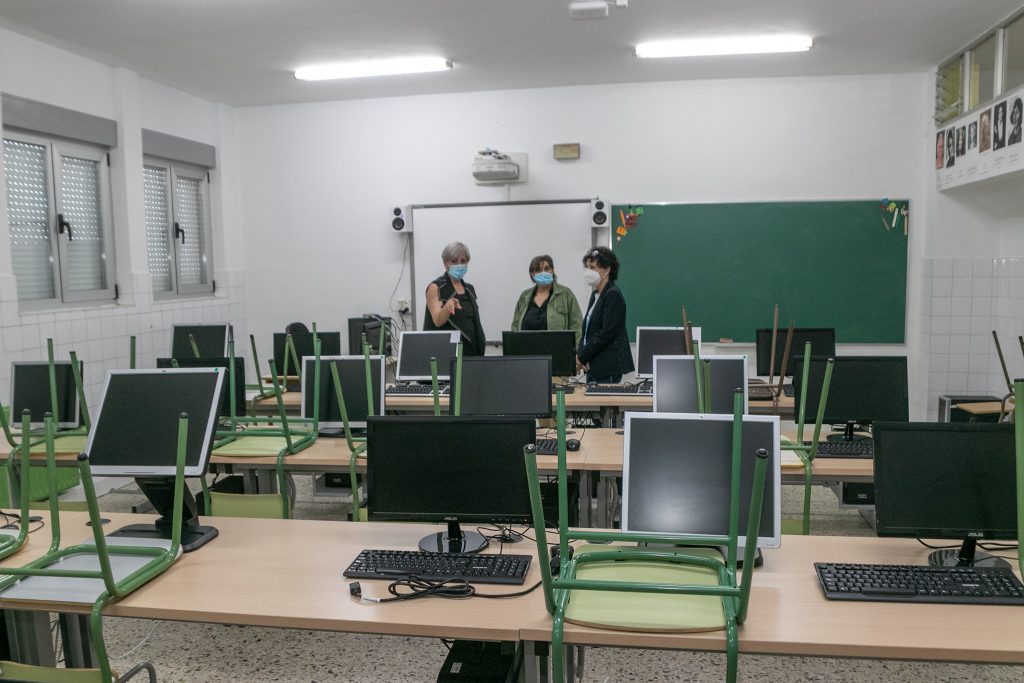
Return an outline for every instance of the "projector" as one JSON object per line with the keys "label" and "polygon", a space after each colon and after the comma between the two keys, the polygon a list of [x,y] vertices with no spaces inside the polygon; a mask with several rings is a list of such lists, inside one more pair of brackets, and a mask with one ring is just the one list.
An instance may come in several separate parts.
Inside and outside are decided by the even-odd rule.
{"label": "projector", "polygon": [[584,19],[593,19],[606,18],[609,14],[609,7],[606,0],[570,0],[569,7],[570,17],[575,20]]}
{"label": "projector", "polygon": [[519,179],[519,165],[510,159],[498,159],[491,157],[478,157],[474,161],[472,174],[478,182],[511,182]]}

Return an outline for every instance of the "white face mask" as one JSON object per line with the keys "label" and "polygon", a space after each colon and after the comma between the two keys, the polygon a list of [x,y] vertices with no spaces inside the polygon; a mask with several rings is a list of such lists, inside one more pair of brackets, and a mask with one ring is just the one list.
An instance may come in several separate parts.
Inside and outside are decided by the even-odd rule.
{"label": "white face mask", "polygon": [[602,278],[601,274],[594,270],[587,268],[584,273],[584,280],[587,285],[592,288],[597,288]]}

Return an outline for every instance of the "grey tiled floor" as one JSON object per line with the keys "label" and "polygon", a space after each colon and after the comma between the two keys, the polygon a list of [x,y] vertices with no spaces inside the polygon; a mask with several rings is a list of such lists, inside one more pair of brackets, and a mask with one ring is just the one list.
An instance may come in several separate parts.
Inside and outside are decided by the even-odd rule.
{"label": "grey tiled floor", "polygon": [[[149,634],[149,638],[128,657],[114,662],[123,669],[142,658],[155,662],[161,682],[278,681],[288,683],[358,682],[362,683],[433,682],[447,652],[440,640],[394,637],[109,618],[104,621],[109,653],[116,657],[137,646]],[[740,661],[741,681],[821,681],[891,683],[910,681],[1024,681],[1024,667],[761,656],[743,655]],[[724,674],[724,657],[718,654],[614,649],[587,649],[584,680],[588,683],[667,681],[721,681]],[[838,509],[832,492],[816,488],[812,508],[814,533],[841,535],[871,535],[871,531],[855,511]],[[343,507],[334,499],[314,497],[308,476],[296,479],[298,495],[297,518],[340,519]],[[103,509],[124,510],[137,497],[123,493],[111,493],[102,499]],[[784,486],[783,510],[794,514],[801,508],[800,488]]]}

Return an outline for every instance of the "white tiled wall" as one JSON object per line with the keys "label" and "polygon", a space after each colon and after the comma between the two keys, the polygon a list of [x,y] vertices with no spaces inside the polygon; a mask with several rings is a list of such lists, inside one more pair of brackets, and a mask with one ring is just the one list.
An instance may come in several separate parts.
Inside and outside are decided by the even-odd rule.
{"label": "white tiled wall", "polygon": [[69,308],[43,312],[19,312],[14,276],[0,277],[0,359],[0,402],[7,404],[10,399],[10,365],[13,361],[46,359],[48,338],[54,339],[55,359],[66,360],[73,349],[84,364],[84,381],[90,408],[97,405],[102,382],[108,370],[129,367],[129,336],[136,335],[136,367],[155,367],[156,358],[169,355],[172,325],[229,322],[233,325],[238,355],[248,356],[248,334],[245,319],[245,280],[243,271],[220,271],[215,274],[218,289],[214,295],[169,302],[153,302],[148,273],[136,273],[130,282],[119,281],[120,299],[114,304]]}
{"label": "white tiled wall", "polygon": [[932,259],[928,403],[929,419],[936,419],[938,397],[943,394],[989,394],[1000,396],[1006,393],[1006,387],[992,335],[994,329],[998,334],[1011,379],[1024,375],[1024,354],[1017,336],[1024,334],[1024,258]]}

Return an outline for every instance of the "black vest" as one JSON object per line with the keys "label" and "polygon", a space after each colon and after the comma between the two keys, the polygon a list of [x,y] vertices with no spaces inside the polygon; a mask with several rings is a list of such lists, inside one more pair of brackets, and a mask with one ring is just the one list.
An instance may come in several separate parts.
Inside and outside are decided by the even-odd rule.
{"label": "black vest", "polygon": [[[459,330],[463,337],[463,342],[472,344],[480,355],[484,355],[485,343],[486,339],[480,318],[480,311],[474,287],[463,280],[463,286],[473,302],[476,312],[473,329],[469,330],[464,329],[457,324],[460,317],[461,311],[457,310],[445,325],[440,327],[435,325],[428,309],[424,311],[423,331],[444,330]],[[430,283],[437,285],[439,290],[439,298],[443,303],[457,294],[448,274],[443,274]]]}

